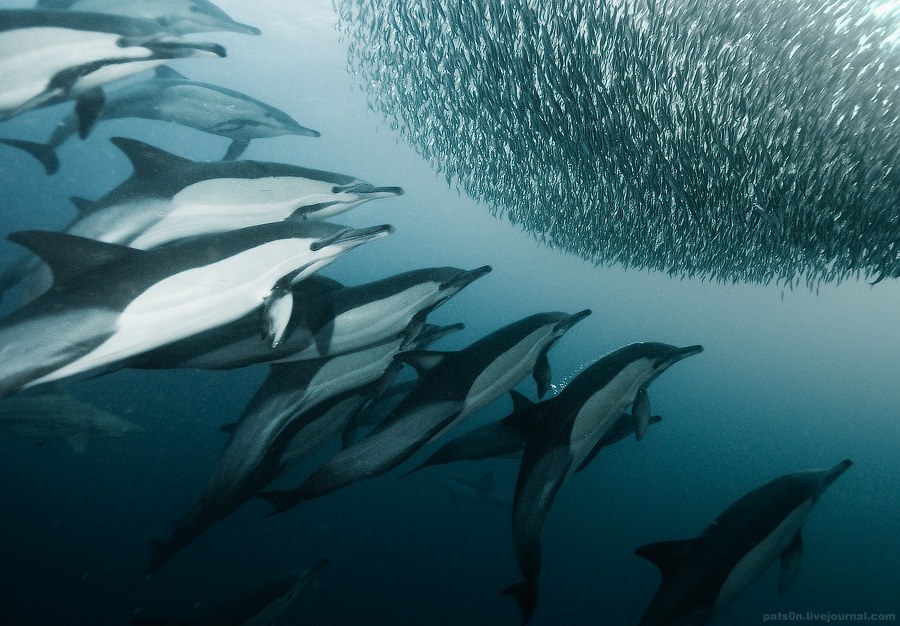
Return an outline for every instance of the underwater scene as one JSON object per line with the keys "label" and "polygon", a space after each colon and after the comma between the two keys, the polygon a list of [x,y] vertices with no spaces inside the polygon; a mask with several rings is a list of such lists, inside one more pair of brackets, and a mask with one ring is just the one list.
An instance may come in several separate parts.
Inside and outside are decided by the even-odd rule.
{"label": "underwater scene", "polygon": [[0,626],[89,625],[725,625],[895,623],[900,605],[900,5],[895,0],[215,0],[0,0],[0,503]]}

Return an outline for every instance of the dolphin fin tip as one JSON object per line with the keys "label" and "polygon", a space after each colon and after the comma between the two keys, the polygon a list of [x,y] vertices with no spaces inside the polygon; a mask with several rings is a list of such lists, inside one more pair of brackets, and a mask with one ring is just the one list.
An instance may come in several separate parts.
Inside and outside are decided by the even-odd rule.
{"label": "dolphin fin tip", "polygon": [[499,595],[508,595],[513,596],[519,605],[522,612],[522,626],[530,621],[535,609],[537,600],[537,590],[535,585],[531,584],[524,580],[513,584],[501,591]]}

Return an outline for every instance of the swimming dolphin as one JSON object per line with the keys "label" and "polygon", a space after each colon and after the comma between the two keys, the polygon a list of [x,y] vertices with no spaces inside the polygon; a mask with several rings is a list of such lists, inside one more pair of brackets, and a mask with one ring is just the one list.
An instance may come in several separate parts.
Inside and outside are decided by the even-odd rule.
{"label": "swimming dolphin", "polygon": [[713,615],[764,572],[778,558],[781,562],[779,593],[786,591],[798,573],[802,548],[801,532],[807,515],[824,491],[853,463],[844,459],[830,470],[808,471],[784,475],[746,494],[721,513],[699,536],[692,539],[647,544],[637,549],[636,554],[652,562],[659,567],[663,577],[661,584],[640,621],[640,626],[705,625]]}
{"label": "swimming dolphin", "polygon": [[148,572],[157,569],[171,556],[192,541],[210,526],[227,516],[273,480],[288,466],[326,443],[340,432],[356,410],[362,410],[366,399],[389,381],[381,380],[394,363],[393,358],[405,343],[405,337],[398,337],[356,352],[329,358],[273,365],[268,376],[247,405],[236,423],[227,427],[229,439],[200,500],[176,527],[168,541],[154,541]]}
{"label": "swimming dolphin", "polygon": [[[126,118],[138,118],[171,122],[230,139],[231,143],[224,158],[229,161],[238,158],[244,151],[252,139],[290,135],[318,137],[320,132],[302,126],[285,112],[237,91],[207,83],[190,80],[169,66],[157,66],[153,78],[104,90],[104,104],[97,116],[97,121]],[[12,139],[0,139],[1,143],[24,149],[41,162],[48,174],[54,174],[60,168],[56,150],[78,131],[79,121],[77,115],[71,114],[60,120],[46,144]]]}
{"label": "swimming dolphin", "polygon": [[225,49],[217,44],[182,40],[169,34],[154,21],[105,14],[31,9],[0,9],[0,120],[5,120],[30,110],[75,99],[80,133],[85,136],[93,124],[103,105],[102,85],[164,63],[170,59],[195,56],[225,56]]}
{"label": "swimming dolphin", "polygon": [[477,478],[470,478],[465,476],[455,475],[440,478],[440,481],[450,496],[451,501],[455,503],[460,498],[481,504],[488,504],[509,510],[512,506],[511,494],[502,492],[497,489],[494,479],[495,470],[491,469]]}
{"label": "swimming dolphin", "polygon": [[181,619],[155,618],[135,618],[130,622],[134,626],[268,626],[274,623],[295,600],[300,592],[308,583],[311,576],[329,563],[329,559],[323,559],[301,573],[282,576],[241,594],[208,612],[196,617]]}
{"label": "swimming dolphin", "polygon": [[356,246],[392,231],[388,225],[356,230],[320,221],[283,221],[198,238],[151,250],[140,250],[60,233],[29,231],[14,233],[9,239],[29,248],[47,263],[55,276],[52,289],[0,321],[0,397],[37,384],[57,380],[126,360],[142,352],[231,321],[261,307],[270,334],[280,334],[290,312],[289,282],[301,280]]}
{"label": "swimming dolphin", "polygon": [[258,28],[234,21],[223,11],[207,0],[114,0],[38,0],[34,8],[113,14],[129,17],[154,20],[168,32],[179,35],[202,32],[225,31],[256,35],[261,34]]}
{"label": "swimming dolphin", "polygon": [[62,439],[75,451],[80,453],[85,451],[90,440],[125,436],[128,432],[141,432],[143,428],[91,404],[80,401],[63,392],[54,392],[0,399],[0,432],[36,439],[40,443]]}
{"label": "swimming dolphin", "polygon": [[319,358],[357,350],[395,337],[404,332],[417,333],[429,313],[467,286],[491,270],[489,265],[467,271],[450,267],[427,268],[406,272],[362,285],[345,287],[311,297],[303,282],[293,287],[294,305],[282,341],[274,347],[260,335],[258,317],[253,313],[232,323],[146,353],[130,363],[130,367],[149,369],[179,367],[213,369],[226,369],[264,362],[284,362]]}
{"label": "swimming dolphin", "polygon": [[366,436],[322,465],[297,489],[265,492],[261,495],[275,505],[275,512],[282,512],[305,500],[321,496],[361,480],[381,474],[400,464],[428,443],[476,411],[508,391],[531,372],[537,384],[539,397],[549,388],[550,374],[547,352],[570,328],[590,314],[588,309],[572,315],[556,312],[532,315],[504,327],[456,352],[412,351],[399,354],[396,358],[415,367],[420,375],[416,386],[384,421]]}
{"label": "swimming dolphin", "polygon": [[[534,418],[540,419],[540,415],[526,408],[532,403],[513,389],[514,410],[511,414],[500,420],[482,426],[449,441],[437,449],[431,456],[418,466],[408,472],[405,476],[429,466],[438,465],[467,460],[480,460],[492,458],[520,458],[525,448],[528,432],[535,427]],[[637,434],[639,427],[639,420],[629,412],[625,412],[616,420],[611,428],[600,439],[594,449],[579,469],[583,469],[603,447],[607,447],[632,434]],[[648,424],[657,423],[662,420],[660,416],[650,416]]]}
{"label": "swimming dolphin", "polygon": [[[320,219],[332,216],[370,200],[401,195],[404,191],[398,187],[377,187],[354,177],[291,165],[254,161],[198,162],[183,158],[136,140],[117,137],[110,140],[130,159],[134,172],[128,179],[96,202],[77,201],[78,215],[65,229],[67,233],[110,243],[117,243],[140,249],[149,249],[177,240],[246,227],[289,218]],[[0,279],[0,288],[10,288],[29,270],[28,261],[12,266]],[[31,290],[40,292],[47,279],[38,282]]]}
{"label": "swimming dolphin", "polygon": [[529,431],[515,490],[512,530],[514,549],[524,580],[505,589],[502,593],[514,596],[522,611],[522,624],[529,621],[536,607],[541,560],[541,532],[558,490],[589,456],[603,436],[628,407],[634,405],[640,392],[674,363],[701,352],[702,346],[680,348],[660,343],[634,343],[619,349],[603,357],[580,373],[555,397],[521,409],[533,414],[527,418],[533,425]]}

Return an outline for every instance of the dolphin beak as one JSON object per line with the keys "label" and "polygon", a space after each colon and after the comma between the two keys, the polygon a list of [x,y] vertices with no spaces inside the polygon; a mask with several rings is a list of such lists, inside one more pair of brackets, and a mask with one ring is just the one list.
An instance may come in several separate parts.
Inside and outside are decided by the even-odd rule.
{"label": "dolphin beak", "polygon": [[467,286],[479,278],[491,272],[492,268],[489,264],[469,271],[460,272],[452,279],[441,284],[440,289],[443,290],[453,287],[460,290]]}
{"label": "dolphin beak", "polygon": [[310,245],[310,250],[315,251],[331,245],[340,244],[348,248],[357,246],[372,240],[385,236],[393,232],[394,228],[387,224],[359,229],[347,228],[331,236],[319,240]]}
{"label": "dolphin beak", "polygon": [[851,460],[845,459],[839,463],[824,475],[820,488],[820,493],[826,489],[829,486],[849,468],[853,464]]}
{"label": "dolphin beak", "polygon": [[701,353],[704,349],[700,344],[686,347],[675,349],[668,353],[665,358],[661,360],[661,365],[667,367],[679,361],[691,356]]}
{"label": "dolphin beak", "polygon": [[589,316],[593,312],[589,308],[568,316],[555,325],[557,330],[567,331],[579,322]]}
{"label": "dolphin beak", "polygon": [[391,197],[404,195],[404,189],[397,186],[385,186],[381,187],[373,187],[365,194],[376,198]]}
{"label": "dolphin beak", "polygon": [[262,31],[256,27],[231,20],[226,24],[221,24],[222,28],[232,32],[254,35],[261,35]]}

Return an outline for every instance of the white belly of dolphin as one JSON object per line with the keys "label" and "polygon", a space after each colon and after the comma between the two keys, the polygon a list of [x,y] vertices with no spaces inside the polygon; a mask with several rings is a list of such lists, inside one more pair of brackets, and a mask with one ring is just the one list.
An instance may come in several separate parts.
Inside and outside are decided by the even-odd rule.
{"label": "white belly of dolphin", "polygon": [[641,359],[633,362],[623,369],[609,382],[587,399],[580,408],[575,418],[570,436],[570,453],[573,459],[569,472],[570,476],[578,468],[600,439],[633,402],[638,391],[653,374],[653,363],[647,359]]}
{"label": "white belly of dolphin", "polygon": [[744,555],[730,573],[720,589],[714,605],[715,610],[725,605],[738,593],[754,581],[777,559],[790,543],[796,534],[801,528],[813,504],[811,500],[806,500],[786,517],[765,539]]}
{"label": "white belly of dolphin", "polygon": [[[357,349],[361,346],[398,334],[406,328],[414,315],[429,304],[438,290],[437,284],[431,283],[424,283],[383,299],[370,302],[335,316],[331,343],[328,352],[334,354]],[[314,344],[293,358],[311,358],[317,356],[318,349]]]}
{"label": "white belly of dolphin", "polygon": [[470,388],[465,400],[464,408],[457,421],[464,418],[505,393],[531,372],[540,354],[547,346],[549,339],[554,333],[553,325],[545,325],[532,332],[510,349],[502,353],[480,373]]}
{"label": "white belly of dolphin", "polygon": [[[0,82],[4,87],[0,92],[0,112],[13,110],[46,90],[51,79],[61,71],[100,59],[115,58],[143,59],[150,55],[149,50],[139,47],[118,47],[117,42],[120,38],[118,34],[75,30],[55,27],[35,27],[14,30],[0,34]],[[130,69],[129,74],[141,69]]]}
{"label": "white belly of dolphin", "polygon": [[314,270],[308,265],[327,255],[309,251],[309,240],[289,240],[267,243],[218,262],[177,273],[155,284],[135,298],[118,316],[115,334],[91,352],[67,365],[29,384],[34,385],[70,376],[125,359],[140,353],[233,321],[249,313],[260,305],[276,281],[302,266],[306,274]]}

